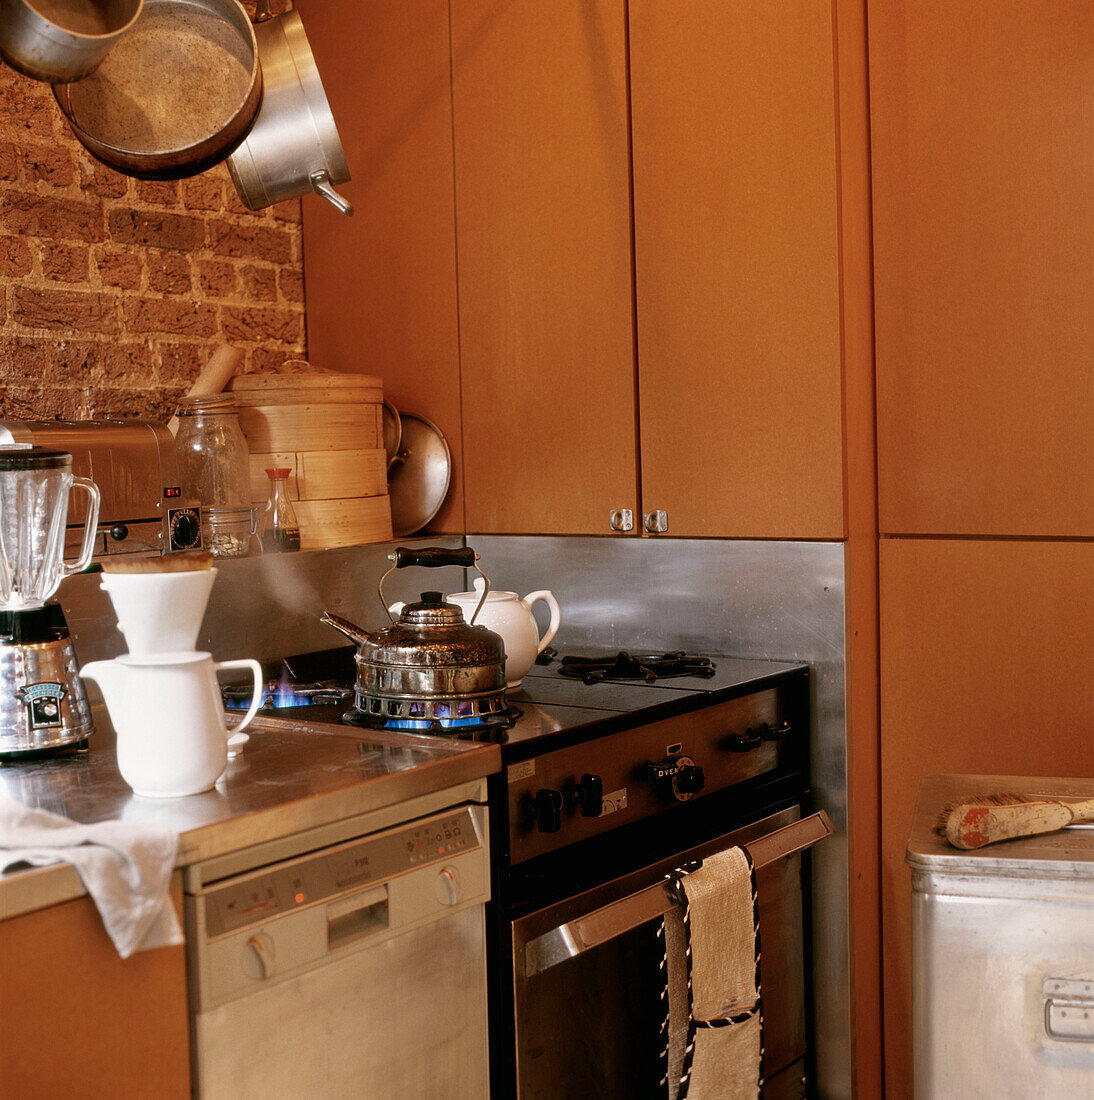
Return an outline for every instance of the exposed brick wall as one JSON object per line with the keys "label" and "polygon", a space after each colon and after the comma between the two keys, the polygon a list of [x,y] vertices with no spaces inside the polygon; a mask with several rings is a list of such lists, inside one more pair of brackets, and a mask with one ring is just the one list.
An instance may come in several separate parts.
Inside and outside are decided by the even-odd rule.
{"label": "exposed brick wall", "polygon": [[217,344],[226,341],[245,350],[248,370],[275,364],[306,352],[300,201],[253,213],[241,205],[225,166],[176,182],[141,181],[116,173],[95,161],[73,137],[48,85],[26,78],[0,63],[0,417],[34,419],[134,416],[166,420]]}

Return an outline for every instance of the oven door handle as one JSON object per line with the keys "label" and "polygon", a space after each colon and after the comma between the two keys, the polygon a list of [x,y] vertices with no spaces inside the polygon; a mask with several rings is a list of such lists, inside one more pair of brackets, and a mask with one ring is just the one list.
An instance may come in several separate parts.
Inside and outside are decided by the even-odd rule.
{"label": "oven door handle", "polygon": [[[529,941],[523,948],[523,971],[525,979],[611,940],[670,911],[675,902],[671,894],[675,882],[666,879],[555,928]],[[822,810],[742,845],[747,851],[756,869],[809,847],[833,833],[833,827],[827,813]]]}

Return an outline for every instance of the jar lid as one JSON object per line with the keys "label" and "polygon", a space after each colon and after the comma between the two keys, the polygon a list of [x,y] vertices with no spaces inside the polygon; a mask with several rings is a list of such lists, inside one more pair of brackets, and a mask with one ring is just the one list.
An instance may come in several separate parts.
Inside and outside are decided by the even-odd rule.
{"label": "jar lid", "polygon": [[270,480],[279,480],[286,479],[290,476],[291,468],[268,468],[264,471]]}
{"label": "jar lid", "polygon": [[46,448],[18,446],[0,447],[0,471],[51,469],[71,469],[72,459],[71,453]]}
{"label": "jar lid", "polygon": [[185,396],[179,399],[177,411],[178,416],[192,415],[200,412],[219,411],[238,412],[235,397],[230,393]]}

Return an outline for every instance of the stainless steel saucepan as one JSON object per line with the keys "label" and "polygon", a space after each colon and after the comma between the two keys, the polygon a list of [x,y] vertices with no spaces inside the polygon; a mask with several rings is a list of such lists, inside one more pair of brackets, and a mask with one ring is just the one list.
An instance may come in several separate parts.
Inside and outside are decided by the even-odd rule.
{"label": "stainless steel saucepan", "polygon": [[82,79],[95,71],[116,41],[137,21],[142,9],[142,0],[33,0],[0,0],[0,56],[16,70],[35,79],[52,83],[65,83]]}
{"label": "stainless steel saucepan", "polygon": [[272,17],[267,0],[259,0],[256,8],[255,29],[265,85],[264,98],[250,133],[226,161],[240,198],[249,209],[256,210],[315,191],[346,215],[354,213],[351,203],[336,191],[334,185],[349,181],[350,174],[336,126],[299,14],[294,10]]}

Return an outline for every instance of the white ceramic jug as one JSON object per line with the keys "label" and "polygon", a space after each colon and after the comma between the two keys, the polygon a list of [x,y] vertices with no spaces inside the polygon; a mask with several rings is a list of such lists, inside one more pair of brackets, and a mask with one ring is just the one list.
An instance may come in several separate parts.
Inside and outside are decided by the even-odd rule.
{"label": "white ceramic jug", "polygon": [[[99,684],[117,736],[117,763],[123,778],[138,795],[159,798],[182,797],[211,789],[227,767],[228,740],[249,724],[263,700],[264,684],[261,666],[251,658],[214,663],[209,652],[176,652],[141,658],[130,656],[87,664],[79,674]],[[249,668],[254,676],[254,699],[241,721],[229,730],[215,671],[230,668]]]}
{"label": "white ceramic jug", "polygon": [[[553,639],[560,625],[560,611],[558,603],[551,592],[543,590],[530,593],[522,599],[514,592],[491,589],[475,621],[475,625],[482,625],[499,634],[503,639],[506,656],[505,676],[507,689],[516,689],[532,666],[536,657]],[[446,601],[460,606],[466,620],[470,622],[479,604],[484,586],[483,579],[477,578],[474,583],[475,591],[458,593],[446,596]],[[550,610],[549,626],[541,638],[531,606],[538,601],[543,601]]]}

